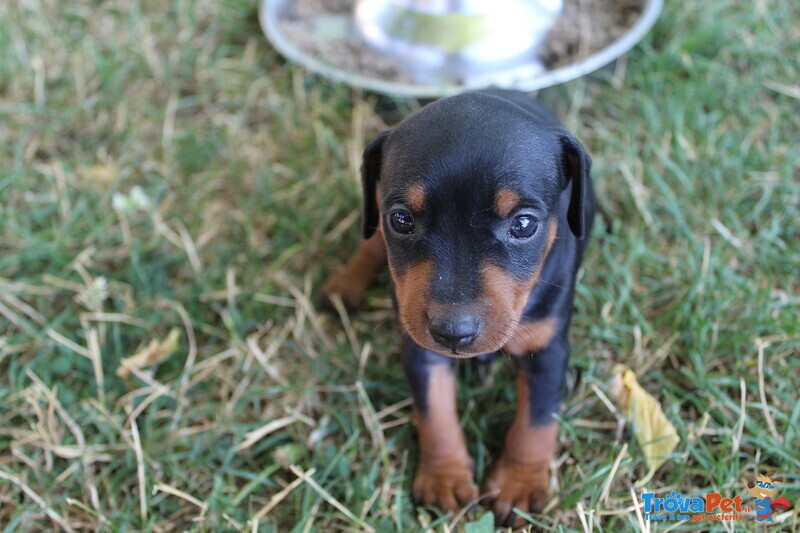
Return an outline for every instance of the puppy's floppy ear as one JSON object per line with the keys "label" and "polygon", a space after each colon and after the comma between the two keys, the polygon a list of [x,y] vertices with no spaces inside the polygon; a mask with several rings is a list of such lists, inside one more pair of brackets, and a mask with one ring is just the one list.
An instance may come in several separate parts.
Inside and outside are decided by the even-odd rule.
{"label": "puppy's floppy ear", "polygon": [[562,166],[565,179],[563,185],[564,189],[571,182],[572,186],[567,218],[570,229],[577,238],[582,239],[585,234],[585,219],[588,200],[590,174],[592,162],[590,157],[578,140],[568,132],[563,132],[560,137],[562,148]]}
{"label": "puppy's floppy ear", "polygon": [[377,183],[380,177],[383,149],[384,142],[388,135],[389,131],[383,131],[364,149],[361,171],[363,194],[363,222],[362,231],[364,239],[369,239],[375,232],[379,223],[379,210],[376,197]]}

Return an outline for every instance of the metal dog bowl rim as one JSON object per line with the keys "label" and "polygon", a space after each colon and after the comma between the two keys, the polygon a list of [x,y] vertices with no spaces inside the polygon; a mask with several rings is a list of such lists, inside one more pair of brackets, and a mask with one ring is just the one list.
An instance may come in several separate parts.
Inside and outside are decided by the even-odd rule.
{"label": "metal dog bowl rim", "polygon": [[[485,88],[485,85],[475,86],[451,84],[416,84],[387,81],[379,78],[351,72],[328,64],[303,51],[288,38],[280,26],[278,13],[289,0],[260,0],[259,19],[262,30],[272,45],[285,57],[309,70],[341,83],[366,90],[403,98],[422,98],[443,97],[471,90]],[[580,61],[551,70],[546,70],[542,73],[527,79],[518,79],[511,85],[498,85],[504,88],[521,90],[530,92],[573,80],[593,72],[609,64],[626,53],[642,40],[656,22],[663,8],[663,0],[648,0],[637,22],[617,39],[604,48]]]}

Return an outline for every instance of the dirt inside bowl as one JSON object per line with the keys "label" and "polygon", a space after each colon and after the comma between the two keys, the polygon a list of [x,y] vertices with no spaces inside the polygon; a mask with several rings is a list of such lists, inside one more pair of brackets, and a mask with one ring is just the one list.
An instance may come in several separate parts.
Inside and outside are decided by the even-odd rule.
{"label": "dirt inside bowl", "polygon": [[564,0],[562,13],[549,33],[541,53],[541,58],[548,68],[552,69],[579,61],[604,48],[621,36],[638,20],[644,7],[644,0]]}
{"label": "dirt inside bowl", "polygon": [[[354,0],[296,0],[290,8],[289,17],[281,19],[281,25],[288,38],[304,52],[333,67],[365,76],[400,83],[411,83],[411,75],[403,64],[379,54],[365,45],[356,32],[343,27],[342,23],[353,10]],[[540,51],[540,59],[548,70],[578,62],[605,47],[625,33],[638,19],[643,9],[645,0],[563,0],[563,11],[548,35]],[[321,39],[327,33],[332,37]]]}

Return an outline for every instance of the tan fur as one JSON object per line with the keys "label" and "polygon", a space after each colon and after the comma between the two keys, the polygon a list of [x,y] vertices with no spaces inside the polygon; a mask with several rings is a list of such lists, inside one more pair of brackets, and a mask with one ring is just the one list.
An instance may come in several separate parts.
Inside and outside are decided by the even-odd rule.
{"label": "tan fur", "polygon": [[[387,262],[387,251],[382,228],[380,224],[373,236],[368,239],[359,241],[357,249],[342,269],[332,276],[323,284],[321,291],[324,296],[329,298],[335,294],[339,295],[346,306],[352,309],[358,307],[366,291],[373,283],[377,275]],[[381,193],[377,190],[375,195],[377,205],[381,204]]]}
{"label": "tan fur", "polygon": [[413,185],[407,190],[405,195],[409,206],[415,212],[420,212],[424,210],[425,204],[425,193],[423,187],[419,185]]}
{"label": "tan fur", "polygon": [[403,274],[397,274],[392,269],[392,274],[395,284],[395,292],[398,304],[399,318],[403,327],[415,342],[423,346],[430,346],[432,340],[428,331],[425,311],[429,298],[429,291],[428,287],[433,270],[433,266],[430,262],[424,261],[406,270]]}
{"label": "tan fur", "polygon": [[419,436],[420,454],[420,462],[413,485],[413,494],[416,499],[427,505],[436,505],[450,511],[458,511],[461,507],[477,497],[477,488],[473,482],[473,462],[467,450],[463,433],[459,423],[456,405],[456,380],[451,368],[445,365],[431,365],[429,374],[427,394],[427,410],[423,417],[415,408],[414,419]]}
{"label": "tan fur", "polygon": [[[447,354],[452,357],[459,358],[469,357],[476,354],[493,352],[501,348],[516,338],[522,338],[524,333],[518,332],[517,323],[523,311],[530,292],[539,279],[543,265],[554,243],[557,232],[557,223],[555,219],[549,222],[547,241],[539,267],[527,282],[521,283],[512,277],[503,269],[488,263],[482,267],[482,290],[474,305],[486,306],[476,310],[484,319],[484,332],[474,343],[458,354]],[[428,330],[428,317],[446,314],[448,306],[431,301],[428,288],[435,266],[426,261],[412,267],[402,274],[392,271],[397,296],[400,319],[405,330],[417,344],[432,350],[441,350],[433,340]]]}
{"label": "tan fur", "polygon": [[348,307],[353,308],[358,306],[365,292],[373,282],[375,278],[387,261],[387,253],[382,231],[380,227],[370,239],[360,241],[356,251],[342,269],[324,283],[321,290],[325,296],[330,297],[335,294],[339,295]]}
{"label": "tan fur", "polygon": [[554,218],[549,224],[547,242],[539,266],[530,279],[525,283],[521,283],[508,274],[504,269],[488,264],[483,266],[483,288],[481,299],[491,303],[483,314],[485,326],[485,332],[482,344],[479,348],[491,347],[490,351],[496,350],[522,336],[516,323],[523,311],[531,291],[539,279],[544,264],[554,243],[557,232],[557,222]]}
{"label": "tan fur", "polygon": [[495,210],[501,218],[507,218],[517,207],[519,205],[520,199],[519,195],[515,192],[509,189],[503,188],[498,191],[495,198]]}
{"label": "tan fur", "polygon": [[526,356],[538,352],[547,347],[557,332],[558,321],[554,316],[536,321],[528,321],[524,320],[516,325],[511,339],[504,347],[510,354],[518,356]]}
{"label": "tan fur", "polygon": [[558,423],[554,421],[543,426],[536,426],[530,423],[527,378],[521,371],[517,377],[517,411],[515,419],[507,434],[503,451],[493,468],[482,488],[482,492],[494,495],[493,509],[497,517],[502,521],[508,519],[516,528],[525,522],[520,518],[511,518],[512,508],[517,507],[524,511],[541,510],[547,500],[549,493],[549,468],[557,450]]}

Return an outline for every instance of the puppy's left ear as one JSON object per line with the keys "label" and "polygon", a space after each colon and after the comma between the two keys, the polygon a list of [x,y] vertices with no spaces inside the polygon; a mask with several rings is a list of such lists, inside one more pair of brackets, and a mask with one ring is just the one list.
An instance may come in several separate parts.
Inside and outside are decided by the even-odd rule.
{"label": "puppy's left ear", "polygon": [[581,144],[574,136],[567,132],[563,132],[560,137],[562,148],[562,165],[564,178],[563,187],[565,188],[571,183],[571,194],[567,217],[568,223],[572,232],[579,240],[585,236],[586,228],[586,212],[588,201],[590,173],[592,162],[590,157]]}

